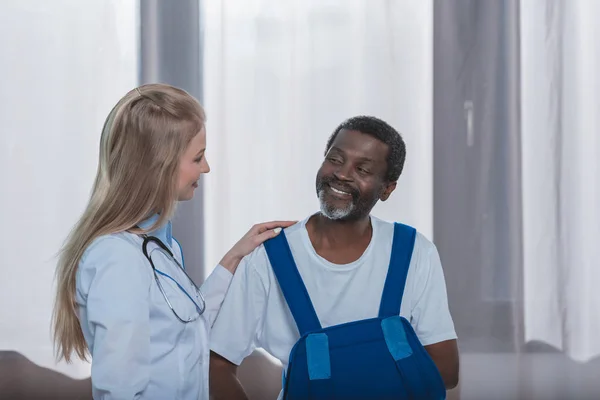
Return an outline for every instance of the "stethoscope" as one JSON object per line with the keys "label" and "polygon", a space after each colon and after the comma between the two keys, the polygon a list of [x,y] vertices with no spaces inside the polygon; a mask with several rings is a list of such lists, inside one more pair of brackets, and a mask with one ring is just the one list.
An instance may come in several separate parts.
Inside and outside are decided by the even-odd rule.
{"label": "stethoscope", "polygon": [[[157,237],[145,235],[140,235],[143,237],[142,250],[144,255],[150,263],[154,274],[155,280],[163,297],[176,318],[183,323],[189,323],[195,321],[204,313],[206,306],[205,300],[200,290],[185,270],[185,269],[174,256],[171,250],[159,239]],[[199,298],[201,306],[197,303],[187,291],[172,277],[156,268],[148,251],[147,247],[150,242],[154,242],[159,247],[162,252],[167,254],[172,261],[180,268],[188,279],[192,286],[196,291]],[[186,319],[180,317],[175,310],[170,301],[162,285],[158,276],[159,274],[173,281],[194,305],[198,313],[196,316]]]}

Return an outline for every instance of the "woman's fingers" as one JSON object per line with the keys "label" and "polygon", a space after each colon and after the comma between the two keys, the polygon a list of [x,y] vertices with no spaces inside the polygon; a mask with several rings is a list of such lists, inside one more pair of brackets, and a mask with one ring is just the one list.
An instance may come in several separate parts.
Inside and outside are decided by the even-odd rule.
{"label": "woman's fingers", "polygon": [[276,236],[285,228],[294,224],[298,221],[272,221],[254,225],[230,250],[224,257],[220,264],[232,272],[234,272],[240,260],[249,254],[267,240]]}
{"label": "woman's fingers", "polygon": [[255,236],[254,235],[254,240],[257,247],[267,240],[272,238],[276,236],[282,231],[282,227],[276,227],[276,228],[265,231]]}
{"label": "woman's fingers", "polygon": [[291,226],[299,221],[270,221],[263,223],[252,226],[254,227],[250,230],[255,234],[260,234],[278,227],[281,228],[285,228]]}

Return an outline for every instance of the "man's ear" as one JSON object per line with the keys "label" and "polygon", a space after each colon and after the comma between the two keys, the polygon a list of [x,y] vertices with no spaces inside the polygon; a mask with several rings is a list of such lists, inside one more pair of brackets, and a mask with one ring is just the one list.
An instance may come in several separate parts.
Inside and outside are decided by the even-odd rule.
{"label": "man's ear", "polygon": [[386,201],[389,197],[396,187],[397,182],[395,181],[387,183],[381,195],[380,196],[380,200],[382,201]]}

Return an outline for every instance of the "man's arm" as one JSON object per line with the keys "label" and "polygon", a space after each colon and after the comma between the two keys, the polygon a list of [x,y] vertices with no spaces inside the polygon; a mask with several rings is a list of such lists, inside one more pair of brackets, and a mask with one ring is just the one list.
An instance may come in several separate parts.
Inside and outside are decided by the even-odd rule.
{"label": "man's arm", "polygon": [[419,237],[422,253],[418,254],[418,267],[415,279],[415,287],[416,302],[412,311],[412,323],[419,338],[437,367],[444,382],[446,389],[451,389],[457,386],[459,378],[459,356],[455,330],[449,309],[444,275],[439,255],[435,246],[430,242],[424,242],[424,237]]}
{"label": "man's arm", "polygon": [[211,400],[249,400],[237,376],[237,366],[218,354],[211,351],[210,356],[210,380],[209,384]]}
{"label": "man's arm", "polygon": [[[267,293],[266,289],[252,261],[252,255],[243,259],[234,275],[218,315],[211,329],[210,341],[209,390],[212,399],[218,400],[223,399],[227,400],[248,399],[236,375],[237,367],[257,346],[259,333],[261,329]],[[259,259],[254,257],[255,262],[268,262],[263,249]]]}
{"label": "man's arm", "polygon": [[426,346],[424,346],[437,367],[443,379],[446,389],[452,389],[457,386],[459,379],[459,355],[458,351],[457,340],[448,340]]}

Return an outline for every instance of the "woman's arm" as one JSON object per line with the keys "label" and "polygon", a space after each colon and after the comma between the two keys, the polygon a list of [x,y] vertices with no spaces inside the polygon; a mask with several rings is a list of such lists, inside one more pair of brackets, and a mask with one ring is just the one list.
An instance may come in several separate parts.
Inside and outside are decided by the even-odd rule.
{"label": "woman's arm", "polygon": [[206,302],[206,307],[203,315],[207,322],[209,327],[211,327],[219,311],[233,277],[233,274],[221,265],[217,265],[213,271],[204,282],[200,289]]}
{"label": "woman's arm", "polygon": [[296,223],[298,221],[272,221],[254,225],[229,251],[223,258],[219,264],[229,271],[233,274],[237,268],[243,257],[249,254],[253,251],[265,241],[278,235],[281,231],[281,229],[288,227]]}
{"label": "woman's arm", "polygon": [[233,275],[243,258],[259,246],[265,241],[276,236],[281,230],[296,223],[298,221],[272,221],[253,226],[229,251],[223,258],[211,274],[205,281],[201,288],[204,297],[206,302],[206,308],[204,316],[211,327],[224,299]]}
{"label": "woman's arm", "polygon": [[150,378],[150,347],[149,290],[151,282],[151,270],[137,249],[128,242],[118,237],[106,237],[93,244],[80,263],[77,287],[85,296],[84,310],[79,314],[86,317],[81,320],[82,328],[89,333],[88,343],[92,357],[92,390],[94,399],[134,399],[144,393]]}

